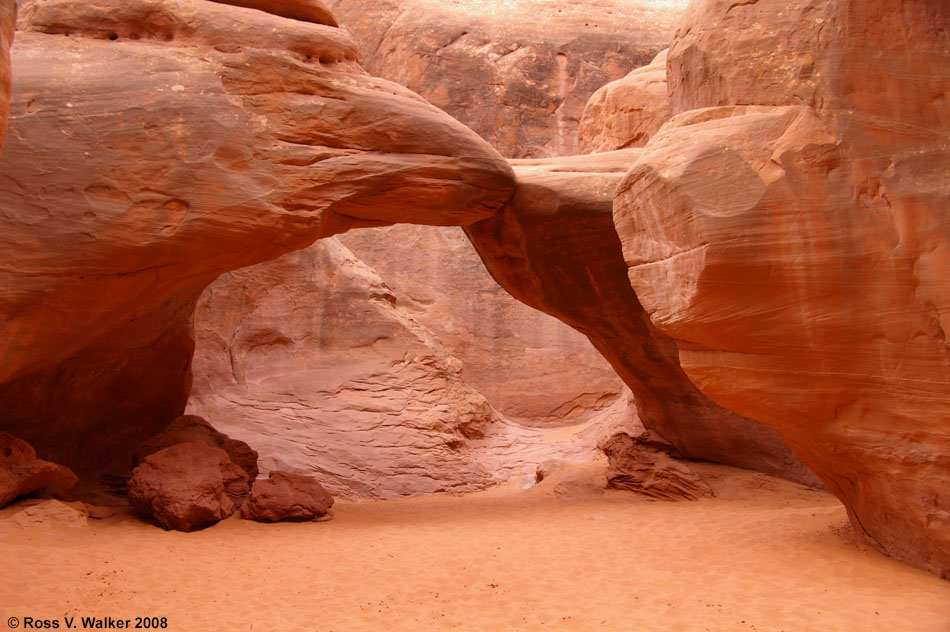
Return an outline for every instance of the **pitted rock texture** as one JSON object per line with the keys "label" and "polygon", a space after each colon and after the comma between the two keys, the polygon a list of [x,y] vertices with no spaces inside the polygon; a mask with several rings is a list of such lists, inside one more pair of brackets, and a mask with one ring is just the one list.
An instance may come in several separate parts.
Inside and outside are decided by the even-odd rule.
{"label": "pitted rock texture", "polygon": [[582,423],[605,409],[621,395],[623,385],[616,373],[583,335],[556,319],[513,299],[489,274],[462,229],[402,225],[384,228],[352,231],[338,237],[360,260],[372,267],[392,290],[399,305],[438,339],[447,352],[461,360],[461,380],[484,396],[493,408],[510,420],[532,426],[546,427]]}
{"label": "pitted rock texture", "polygon": [[[94,470],[107,461],[127,460],[131,449],[183,411],[190,379],[191,313],[200,291],[222,272],[266,260],[352,227],[407,221],[443,225],[463,224],[489,216],[511,195],[512,173],[498,154],[468,129],[400,86],[367,75],[357,63],[353,40],[338,28],[204,0],[47,0],[23,2],[12,62],[17,79],[7,142],[0,165],[0,244],[8,254],[0,274],[0,426],[34,443],[46,455],[80,470]],[[102,445],[77,447],[83,436],[100,436]]]}
{"label": "pitted rock texture", "polygon": [[670,116],[668,89],[666,80],[667,50],[663,50],[649,65],[633,70],[623,78],[609,83],[596,91],[586,104],[580,123],[578,135],[579,153],[603,152],[627,148],[643,147]]}
{"label": "pitted rock texture", "polygon": [[26,442],[5,432],[0,431],[0,508],[18,497],[38,492],[46,496],[65,498],[77,484],[78,480],[76,476],[69,468],[37,458],[34,448]]}
{"label": "pitted rock texture", "polygon": [[668,44],[675,22],[687,4],[687,0],[600,0],[589,2],[562,2],[558,0],[465,0],[448,3],[436,0],[387,0],[369,3],[346,0],[328,0],[340,22],[359,41],[362,62],[373,73],[407,86],[473,129],[508,158],[538,158],[577,153],[577,128],[587,99],[600,87],[647,63]]}
{"label": "pitted rock texture", "polygon": [[950,576],[950,353],[946,333],[950,324],[950,188],[945,177],[950,158],[950,98],[950,33],[933,25],[950,23],[950,5],[936,1],[896,5],[880,0],[727,2],[710,0],[693,3],[669,51],[669,78],[674,116],[652,139],[620,188],[614,212],[632,284],[655,326],[676,341],[684,370],[701,390],[722,406],[772,425],[845,504],[856,530],[886,553],[923,568]]}
{"label": "pitted rock texture", "polygon": [[648,431],[635,436],[620,432],[604,442],[603,449],[608,458],[607,485],[612,488],[626,490],[655,500],[670,501],[693,500],[714,496],[712,489],[696,472],[685,463],[677,459],[672,447]]}
{"label": "pitted rock texture", "polygon": [[267,479],[261,479],[254,483],[247,500],[241,508],[241,516],[246,519],[274,522],[286,520],[312,520],[326,516],[334,502],[333,498],[321,485],[317,480],[311,477],[295,473],[272,471]]}
{"label": "pitted rock texture", "polygon": [[633,392],[642,424],[660,434],[687,457],[736,465],[814,484],[815,479],[769,427],[721,408],[696,389],[679,366],[678,351],[672,339],[654,329],[629,284],[619,238],[613,224],[612,206],[614,190],[641,152],[637,148],[583,156],[538,160],[513,161],[519,183],[511,203],[496,216],[465,229],[494,278],[520,301],[556,317],[587,335]]}
{"label": "pitted rock texture", "polygon": [[232,462],[225,451],[211,446],[203,441],[193,441],[174,445],[147,456],[144,461],[134,469],[127,487],[129,501],[141,515],[152,518],[165,529],[189,532],[207,527],[231,515],[246,499],[248,492],[247,474],[241,467]]}
{"label": "pitted rock texture", "polygon": [[183,415],[174,419],[167,427],[140,446],[133,455],[133,462],[135,466],[143,461],[145,457],[167,447],[177,444],[194,441],[201,441],[211,446],[224,450],[232,461],[239,466],[247,473],[249,481],[253,482],[258,476],[258,454],[245,442],[233,439],[218,431],[204,418],[194,415]]}

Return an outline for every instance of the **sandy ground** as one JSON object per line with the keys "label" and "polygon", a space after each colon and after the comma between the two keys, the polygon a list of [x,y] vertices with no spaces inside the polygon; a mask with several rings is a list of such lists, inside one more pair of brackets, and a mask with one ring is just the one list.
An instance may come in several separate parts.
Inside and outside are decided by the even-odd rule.
{"label": "sandy ground", "polygon": [[0,510],[0,563],[0,631],[10,618],[51,619],[66,629],[65,616],[108,616],[135,621],[136,616],[167,617],[168,630],[310,630],[323,631],[456,630],[817,631],[950,632],[950,583],[900,564],[856,542],[841,505],[829,495],[760,475],[714,466],[700,466],[719,497],[695,502],[663,503],[646,501],[621,491],[556,498],[549,480],[527,491],[514,486],[466,496],[337,504],[332,522],[263,524],[232,518],[198,533],[165,532],[125,512],[78,527],[40,525],[9,527],[18,507]]}

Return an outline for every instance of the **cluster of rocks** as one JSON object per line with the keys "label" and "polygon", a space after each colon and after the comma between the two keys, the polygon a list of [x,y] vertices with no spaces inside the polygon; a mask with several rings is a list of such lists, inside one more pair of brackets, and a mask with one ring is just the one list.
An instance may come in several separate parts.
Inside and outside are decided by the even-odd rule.
{"label": "cluster of rocks", "polygon": [[186,532],[205,528],[239,511],[244,518],[265,521],[324,519],[333,503],[333,499],[315,479],[299,474],[284,472],[271,472],[268,479],[258,479],[257,453],[244,442],[232,439],[214,429],[207,421],[197,416],[187,415],[176,418],[167,428],[147,441],[136,454],[137,463],[128,482],[127,491],[129,501],[138,512],[153,519],[164,528]]}
{"label": "cluster of rocks", "polygon": [[[239,511],[243,518],[262,521],[305,520],[327,519],[334,498],[314,478],[297,473],[272,471],[267,479],[258,479],[257,453],[244,442],[232,439],[215,429],[203,417],[184,415],[175,419],[164,429],[141,445],[134,455],[135,466],[126,486],[128,501],[136,511],[167,529],[189,532],[207,527]],[[69,499],[79,478],[67,467],[37,458],[35,450],[29,443],[0,431],[0,507],[30,497]],[[42,516],[62,514],[101,517],[111,515],[108,509],[75,502],[70,505],[46,505],[16,514],[21,522]]]}

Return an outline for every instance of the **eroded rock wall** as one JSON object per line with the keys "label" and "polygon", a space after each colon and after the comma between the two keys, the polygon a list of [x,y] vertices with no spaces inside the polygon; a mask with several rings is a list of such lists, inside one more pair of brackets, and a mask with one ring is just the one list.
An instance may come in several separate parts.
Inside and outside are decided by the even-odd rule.
{"label": "eroded rock wall", "polygon": [[[285,18],[262,11],[197,0],[75,1],[23,2],[13,58],[15,84],[7,142],[0,168],[0,243],[9,254],[0,273],[0,426],[36,445],[38,452],[83,471],[100,465],[182,412],[190,378],[190,314],[201,290],[222,272],[273,258],[352,227],[404,221],[451,225],[488,217],[510,197],[513,176],[503,159],[471,131],[400,86],[368,75],[356,62],[356,47],[346,33],[332,26]],[[100,443],[79,440],[94,434]]]}
{"label": "eroded rock wall", "polygon": [[544,313],[518,302],[492,278],[462,229],[403,225],[350,232],[337,238],[381,276],[392,290],[399,304],[437,338],[448,352],[462,361],[461,379],[485,396],[494,409],[511,420],[532,426],[554,426],[580,423],[608,407],[621,393],[623,384],[617,374],[581,333]]}
{"label": "eroded rock wall", "polygon": [[637,417],[624,392],[601,406],[573,411],[572,428],[563,430],[565,416],[529,428],[498,413],[466,377],[464,365],[418,317],[418,313],[371,268],[332,237],[275,260],[223,275],[202,294],[196,313],[195,381],[188,411],[207,417],[219,429],[254,446],[260,452],[263,471],[288,470],[316,475],[335,496],[386,498],[440,492],[467,492],[529,474],[545,460],[593,458],[602,434],[614,428],[637,428]]}
{"label": "eroded rock wall", "polygon": [[15,26],[17,6],[15,0],[1,0],[0,5],[0,149],[2,149],[6,134],[6,127],[10,98],[11,83],[9,50],[13,40]]}
{"label": "eroded rock wall", "polygon": [[627,148],[643,147],[670,116],[668,89],[666,78],[668,50],[664,50],[648,65],[635,69],[623,78],[610,82],[596,91],[585,106],[578,130],[578,153],[604,152]]}
{"label": "eroded rock wall", "polygon": [[486,485],[493,477],[473,460],[466,445],[468,440],[483,437],[496,418],[485,398],[461,381],[459,360],[446,353],[436,339],[397,304],[395,295],[374,272],[334,239],[325,239],[300,252],[222,276],[203,293],[196,315],[197,352],[195,362],[196,381],[188,410],[212,420],[223,432],[250,442],[261,454],[266,470],[313,471],[334,495],[392,496],[448,491],[471,491]]}
{"label": "eroded rock wall", "polygon": [[612,214],[614,192],[629,167],[639,158],[641,149],[632,149],[581,156],[539,160],[512,161],[519,181],[514,197],[501,213],[465,228],[489,270],[502,286],[527,304],[555,316],[584,334],[608,360],[634,394],[641,422],[667,439],[685,456],[755,469],[809,483],[816,481],[768,426],[725,410],[700,393],[679,366],[679,352],[673,340],[655,329],[630,286]]}
{"label": "eroded rock wall", "polygon": [[632,285],[655,326],[676,341],[683,370],[702,391],[721,406],[771,424],[844,503],[857,530],[890,555],[947,576],[950,572],[950,355],[946,334],[950,320],[950,189],[945,178],[950,154],[950,33],[950,6],[941,1],[892,4],[879,0],[725,2],[708,0],[691,5],[668,54],[673,118],[654,136],[621,186],[614,210]]}
{"label": "eroded rock wall", "polygon": [[667,47],[675,23],[687,4],[686,0],[659,0],[564,2],[557,0],[488,0],[453,2],[430,0],[390,0],[368,3],[345,0],[328,0],[343,27],[351,32],[360,46],[361,60],[371,72],[406,86],[470,127],[508,158],[539,158],[577,153],[577,129],[587,99],[604,84],[648,63],[658,52]]}

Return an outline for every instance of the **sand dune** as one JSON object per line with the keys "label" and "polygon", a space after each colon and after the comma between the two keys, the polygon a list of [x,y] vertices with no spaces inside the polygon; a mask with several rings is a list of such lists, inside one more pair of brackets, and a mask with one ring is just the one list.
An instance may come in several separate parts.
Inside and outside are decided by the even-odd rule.
{"label": "sand dune", "polygon": [[[856,542],[841,505],[832,496],[769,477],[718,466],[697,465],[718,494],[716,499],[675,503],[649,502],[618,490],[566,499],[553,496],[551,480],[526,491],[515,486],[464,496],[337,504],[332,522],[261,524],[233,518],[198,533],[167,532],[139,520],[127,511],[80,526],[8,527],[0,537],[4,571],[0,584],[0,621],[27,617],[56,619],[65,627],[63,616],[167,617],[169,630],[334,630],[499,630],[776,631],[947,632],[950,628],[950,583],[902,565]],[[15,506],[0,511],[1,525],[23,508]]]}

